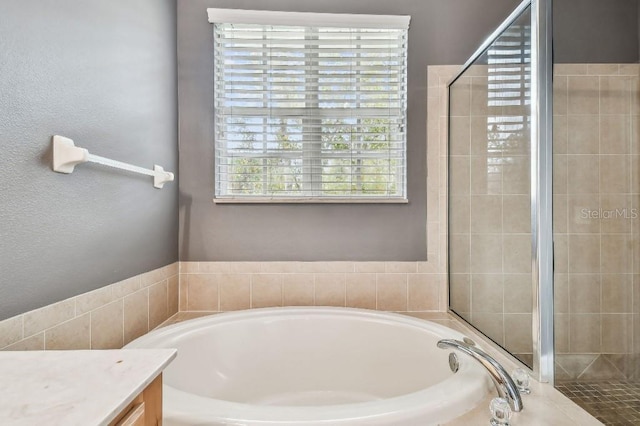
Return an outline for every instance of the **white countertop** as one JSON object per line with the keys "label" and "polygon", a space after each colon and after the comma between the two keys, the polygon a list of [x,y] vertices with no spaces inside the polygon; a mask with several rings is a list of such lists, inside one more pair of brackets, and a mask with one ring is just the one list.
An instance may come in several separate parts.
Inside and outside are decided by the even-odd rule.
{"label": "white countertop", "polygon": [[176,349],[123,349],[117,350],[50,351],[0,352],[0,425],[7,426],[61,425],[68,426],[107,425],[143,390],[149,385],[176,356]]}

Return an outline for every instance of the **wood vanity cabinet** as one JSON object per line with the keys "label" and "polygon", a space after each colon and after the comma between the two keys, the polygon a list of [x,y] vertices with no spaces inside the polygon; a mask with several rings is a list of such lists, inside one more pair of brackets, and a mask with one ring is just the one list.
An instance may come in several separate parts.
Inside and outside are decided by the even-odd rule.
{"label": "wood vanity cabinet", "polygon": [[162,373],[139,394],[134,399],[108,426],[162,426]]}

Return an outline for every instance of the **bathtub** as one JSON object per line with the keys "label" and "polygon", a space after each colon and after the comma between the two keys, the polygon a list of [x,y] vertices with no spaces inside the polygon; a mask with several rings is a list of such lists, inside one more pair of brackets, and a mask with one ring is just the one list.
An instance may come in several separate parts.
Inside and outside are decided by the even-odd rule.
{"label": "bathtub", "polygon": [[347,308],[294,307],[258,309],[214,315],[187,321],[156,330],[128,344],[125,348],[178,348],[178,358],[164,371],[164,426],[203,425],[421,425],[440,424],[461,415],[475,406],[490,392],[490,379],[481,366],[463,355],[459,355],[460,367],[455,374],[450,370],[448,360],[449,351],[438,349],[435,343],[442,338],[463,338],[462,334],[442,325],[397,314]]}

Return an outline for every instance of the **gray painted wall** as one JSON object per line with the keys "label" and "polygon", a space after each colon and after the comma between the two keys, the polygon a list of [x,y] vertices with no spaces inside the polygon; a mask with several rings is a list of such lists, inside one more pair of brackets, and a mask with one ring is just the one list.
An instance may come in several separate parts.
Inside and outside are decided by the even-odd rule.
{"label": "gray painted wall", "polygon": [[72,175],[55,174],[51,169],[50,139],[54,133],[68,136],[93,153],[149,167],[156,163],[177,172],[177,98],[176,79],[175,0],[122,0],[100,1],[72,0],[3,0],[0,10],[0,155],[0,320],[177,261],[177,183],[168,183],[163,190],[154,189],[149,178],[89,164],[80,165]]}
{"label": "gray painted wall", "polygon": [[[180,259],[186,261],[251,260],[423,260],[427,258],[426,235],[426,142],[427,65],[461,64],[509,13],[518,4],[519,0],[405,0],[401,1],[373,0],[178,0],[178,70],[180,161]],[[212,26],[207,22],[206,7],[317,12],[388,14],[409,14],[412,18],[409,32],[408,105],[408,205],[216,205],[212,202],[214,190],[213,157],[213,55]]]}
{"label": "gray painted wall", "polygon": [[639,17],[638,0],[553,0],[554,38],[554,61],[561,63],[635,63],[639,60],[638,27]]}

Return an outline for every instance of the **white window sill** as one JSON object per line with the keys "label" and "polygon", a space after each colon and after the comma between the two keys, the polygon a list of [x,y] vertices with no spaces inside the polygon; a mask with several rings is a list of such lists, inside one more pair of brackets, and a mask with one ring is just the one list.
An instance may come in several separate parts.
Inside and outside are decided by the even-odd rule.
{"label": "white window sill", "polygon": [[238,197],[230,198],[213,198],[214,204],[407,204],[410,202],[405,198],[364,198],[339,198],[335,197],[325,198],[304,198],[282,197]]}

